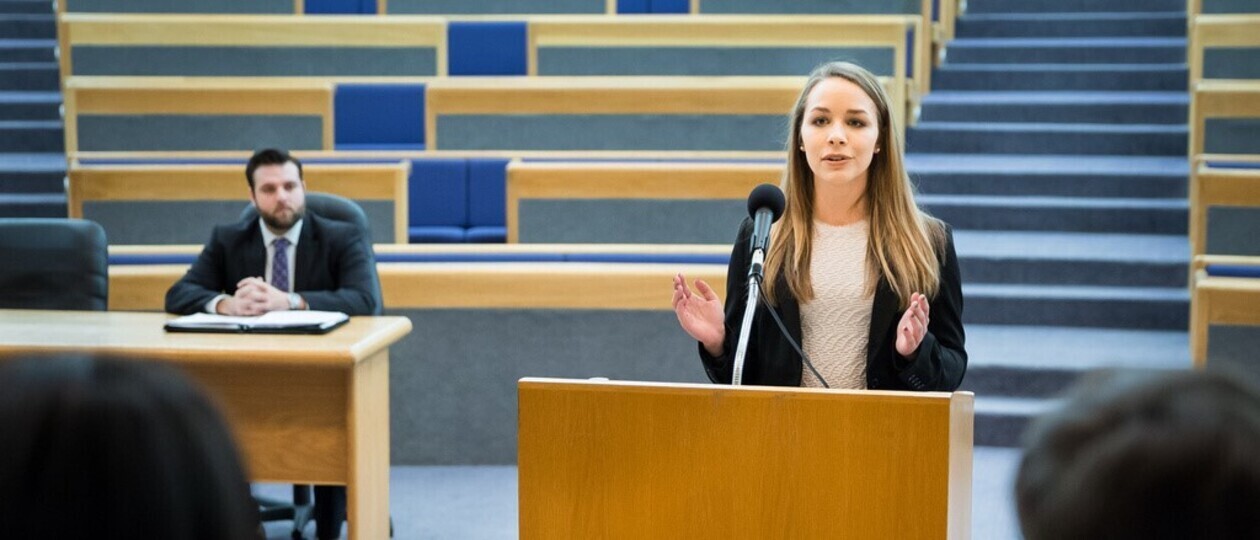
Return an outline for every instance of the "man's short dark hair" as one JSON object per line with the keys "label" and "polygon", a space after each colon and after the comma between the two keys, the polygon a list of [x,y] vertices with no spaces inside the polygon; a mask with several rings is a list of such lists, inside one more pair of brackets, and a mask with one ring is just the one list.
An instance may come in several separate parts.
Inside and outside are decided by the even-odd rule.
{"label": "man's short dark hair", "polygon": [[1112,373],[1086,377],[1063,410],[1038,420],[1027,433],[1025,454],[1016,479],[1016,499],[1023,535],[1029,540],[1072,538],[1142,539],[1155,538],[1193,538],[1197,539],[1260,538],[1260,521],[1255,514],[1260,506],[1260,392],[1239,374],[1179,372],[1158,376]]}
{"label": "man's short dark hair", "polygon": [[299,179],[302,179],[302,164],[298,159],[290,155],[288,151],[279,149],[269,148],[256,151],[248,162],[245,173],[251,192],[254,190],[254,183],[253,174],[258,167],[265,165],[282,165],[288,162],[294,163],[297,167]]}

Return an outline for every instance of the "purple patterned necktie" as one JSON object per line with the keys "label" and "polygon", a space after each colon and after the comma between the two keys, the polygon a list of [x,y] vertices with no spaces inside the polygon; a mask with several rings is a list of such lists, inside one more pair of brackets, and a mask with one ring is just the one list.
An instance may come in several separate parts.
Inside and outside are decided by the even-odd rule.
{"label": "purple patterned necktie", "polygon": [[290,280],[287,248],[290,242],[285,237],[279,237],[273,242],[274,250],[272,270],[272,285],[279,290],[287,292],[290,290],[289,284]]}

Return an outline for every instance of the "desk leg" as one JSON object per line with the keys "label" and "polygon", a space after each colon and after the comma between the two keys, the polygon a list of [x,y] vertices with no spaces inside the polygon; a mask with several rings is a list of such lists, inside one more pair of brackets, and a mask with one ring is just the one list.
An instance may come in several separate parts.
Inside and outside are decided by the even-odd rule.
{"label": "desk leg", "polygon": [[351,391],[348,397],[349,463],[347,494],[347,518],[350,538],[354,540],[382,540],[389,537],[389,466],[390,462],[389,413],[389,385],[388,350],[383,350],[357,363],[351,374]]}

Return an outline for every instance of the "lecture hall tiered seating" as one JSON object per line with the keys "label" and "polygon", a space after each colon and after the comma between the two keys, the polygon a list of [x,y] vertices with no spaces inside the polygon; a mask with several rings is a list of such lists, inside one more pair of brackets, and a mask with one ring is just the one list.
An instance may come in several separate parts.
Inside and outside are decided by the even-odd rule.
{"label": "lecture hall tiered seating", "polygon": [[[1260,321],[1251,307],[1260,293],[1260,146],[1260,66],[1255,3],[1241,0],[1005,0],[864,2],[716,0],[264,0],[62,0],[55,15],[47,2],[12,0],[0,16],[0,212],[7,216],[69,216],[103,224],[111,243],[110,310],[161,310],[161,295],[196,255],[211,223],[232,220],[247,201],[239,170],[251,149],[274,145],[293,149],[306,162],[309,187],[358,200],[372,222],[387,314],[408,315],[416,328],[393,350],[390,383],[395,537],[515,533],[516,380],[525,376],[704,382],[704,376],[668,305],[668,279],[679,270],[719,285],[750,186],[779,179],[786,113],[810,67],[829,58],[855,60],[878,74],[894,102],[923,206],[953,225],[963,272],[970,366],[964,389],[976,392],[973,536],[1003,538],[1015,535],[1007,487],[1024,423],[1055,404],[1055,395],[1089,368],[1183,369],[1242,362],[1260,341]],[[452,492],[479,489],[492,508],[461,507]],[[474,466],[447,477],[435,465]]]}

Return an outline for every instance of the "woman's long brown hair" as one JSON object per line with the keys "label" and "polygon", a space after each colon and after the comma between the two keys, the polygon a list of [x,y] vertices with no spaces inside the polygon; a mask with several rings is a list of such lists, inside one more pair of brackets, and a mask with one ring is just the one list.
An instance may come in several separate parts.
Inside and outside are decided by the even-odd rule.
{"label": "woman's long brown hair", "polygon": [[919,292],[933,298],[939,287],[939,266],[938,253],[944,246],[944,224],[919,209],[914,200],[914,189],[905,168],[902,148],[890,110],[888,97],[878,79],[862,67],[846,62],[832,62],[820,66],[812,72],[792,111],[786,148],[788,155],[786,168],[781,185],[788,198],[784,218],[775,225],[765,267],[765,288],[767,299],[776,303],[782,291],[777,290],[777,278],[781,273],[785,276],[790,294],[803,304],[814,298],[810,269],[814,228],[814,177],[802,148],[801,129],[808,97],[813,88],[823,80],[834,77],[845,79],[859,86],[876,105],[878,117],[877,149],[869,168],[865,198],[868,220],[867,272],[868,295],[872,293],[879,277],[883,277],[899,299],[900,308],[906,308],[912,293]]}

